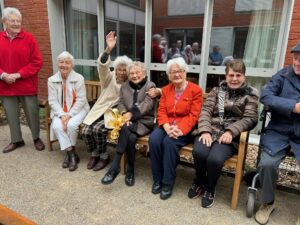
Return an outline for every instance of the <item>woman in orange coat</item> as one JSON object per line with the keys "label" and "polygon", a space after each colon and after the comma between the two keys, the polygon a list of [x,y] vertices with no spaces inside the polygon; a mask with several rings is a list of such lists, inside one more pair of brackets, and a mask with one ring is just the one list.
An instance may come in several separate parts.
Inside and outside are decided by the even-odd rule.
{"label": "woman in orange coat", "polygon": [[176,168],[179,161],[179,149],[183,146],[193,142],[193,138],[191,132],[196,124],[202,105],[202,91],[199,86],[186,80],[186,75],[188,70],[188,66],[183,58],[176,58],[168,61],[167,66],[167,72],[170,82],[170,84],[163,88],[157,116],[158,127],[151,133],[149,141],[153,180],[152,193],[156,194],[160,193],[160,199],[166,199],[171,196],[176,174]]}

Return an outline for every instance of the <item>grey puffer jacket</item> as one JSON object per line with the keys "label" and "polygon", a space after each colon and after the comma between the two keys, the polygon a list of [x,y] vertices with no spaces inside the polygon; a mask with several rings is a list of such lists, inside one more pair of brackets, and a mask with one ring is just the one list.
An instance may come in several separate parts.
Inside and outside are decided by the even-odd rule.
{"label": "grey puffer jacket", "polygon": [[[248,131],[254,128],[257,123],[258,119],[258,100],[259,98],[258,91],[254,88],[245,84],[238,89],[234,90],[228,88],[226,81],[222,81],[220,84],[220,87],[215,87],[208,95],[205,101],[200,114],[198,121],[198,129],[193,132],[194,135],[200,135],[205,132],[211,133],[213,141],[217,141],[224,132],[230,130],[233,136],[232,144],[237,148],[240,134],[244,131]],[[219,115],[218,96],[221,89],[225,92],[224,105],[224,113],[223,120]]]}

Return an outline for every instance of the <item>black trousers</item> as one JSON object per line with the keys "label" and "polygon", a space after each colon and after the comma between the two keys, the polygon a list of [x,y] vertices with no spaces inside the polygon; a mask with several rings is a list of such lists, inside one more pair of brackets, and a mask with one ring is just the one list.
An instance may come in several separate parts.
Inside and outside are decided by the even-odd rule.
{"label": "black trousers", "polygon": [[196,136],[194,143],[193,152],[194,162],[196,173],[196,177],[194,181],[198,186],[203,186],[206,191],[213,192],[215,189],[218,180],[221,174],[223,165],[226,160],[235,154],[236,150],[231,144],[219,144],[217,141],[213,142],[211,147],[207,147],[206,145],[199,141],[199,136]]}
{"label": "black trousers", "polygon": [[116,152],[120,154],[124,154],[124,152],[127,156],[128,164],[133,166],[135,161],[135,147],[136,141],[138,136],[136,132],[137,127],[137,123],[134,123],[130,125],[129,126],[125,125],[121,128],[119,136],[118,143],[116,148]]}

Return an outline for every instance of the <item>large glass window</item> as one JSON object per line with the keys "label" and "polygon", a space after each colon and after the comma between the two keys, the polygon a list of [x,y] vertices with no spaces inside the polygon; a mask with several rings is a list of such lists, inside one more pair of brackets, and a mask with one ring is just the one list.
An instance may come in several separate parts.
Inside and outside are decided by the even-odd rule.
{"label": "large glass window", "polygon": [[73,55],[77,59],[96,59],[98,55],[98,35],[97,12],[97,0],[82,1],[80,0],[73,0],[71,1],[65,1],[65,19],[67,26],[66,25],[67,48]]}
{"label": "large glass window", "polygon": [[[165,63],[169,60],[176,57],[183,57],[188,65],[200,65],[201,55],[201,48],[203,27],[205,4],[206,0],[190,0],[187,5],[185,0],[169,0],[167,1],[153,0],[152,29],[151,59],[152,63]],[[158,65],[154,68],[158,71],[151,71],[151,79],[155,82],[157,86],[162,86],[168,83],[168,79],[164,71],[166,67]],[[188,79],[194,82],[198,83],[199,71],[196,72],[192,70],[188,75]]]}
{"label": "large glass window", "polygon": [[116,48],[111,55],[113,60],[117,55],[126,55],[134,60],[144,60],[139,56],[144,54],[140,52],[144,45],[143,43],[145,31],[145,21],[144,4],[141,4],[145,1],[139,1],[125,0],[119,1],[105,0],[105,21],[106,25],[105,34],[112,30],[116,31],[118,37],[117,41],[118,41]]}
{"label": "large glass window", "polygon": [[224,65],[226,59],[235,58],[242,58],[248,67],[261,68],[273,68],[276,54],[280,28],[284,0],[267,0],[263,1],[253,0],[231,0],[225,4],[221,1],[214,1],[213,24],[211,35],[210,47],[209,64],[214,65]]}
{"label": "large glass window", "polygon": [[[84,1],[80,0],[65,0],[64,3],[65,18],[66,30],[66,41],[67,49],[74,56],[76,65],[75,70],[83,74],[86,80],[98,80],[98,75],[96,69],[96,65],[95,61],[98,57],[99,53],[99,42],[105,42],[105,36],[110,31],[115,31],[118,37],[116,47],[111,54],[112,61],[119,55],[126,55],[134,60],[140,60],[139,51],[143,44],[145,29],[145,16],[144,9],[145,1],[127,0],[104,0],[104,5],[97,5],[101,1],[95,0]],[[98,26],[99,16],[98,8],[100,11],[100,15],[105,15],[105,24],[100,27]],[[103,21],[101,17],[99,21]],[[102,36],[98,36],[99,32]],[[101,43],[105,47],[105,43]]]}

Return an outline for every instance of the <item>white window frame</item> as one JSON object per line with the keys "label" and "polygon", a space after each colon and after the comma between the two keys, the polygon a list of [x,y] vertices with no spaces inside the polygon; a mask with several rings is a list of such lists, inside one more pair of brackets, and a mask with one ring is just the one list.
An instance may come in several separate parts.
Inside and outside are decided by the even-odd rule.
{"label": "white window frame", "polygon": [[[295,0],[284,0],[283,9],[277,47],[277,54],[276,54],[273,68],[247,68],[246,76],[263,77],[270,77],[284,65],[286,51],[288,40],[288,33],[289,33],[293,9]],[[189,65],[189,72],[195,73],[199,74],[199,85],[204,91],[206,88],[207,74],[224,74],[225,66],[214,66],[208,65],[208,60],[213,13],[214,0],[206,0],[203,29],[201,63],[201,65]],[[65,32],[64,25],[63,6],[61,0],[48,1],[48,7],[51,43],[53,59],[54,63],[56,60],[56,55],[66,48]],[[150,74],[151,70],[166,71],[166,64],[154,63],[151,62],[151,47],[152,25],[152,13],[153,9],[152,6],[153,0],[145,0],[145,64],[147,69],[147,73]],[[98,15],[98,28],[99,48],[99,52],[104,51],[105,43],[103,40],[104,35],[105,13],[105,0],[98,0],[98,7],[97,11]],[[77,65],[96,66],[96,60],[75,59],[75,64]],[[52,66],[56,68],[56,63]],[[4,0],[0,0],[1,3]]]}

